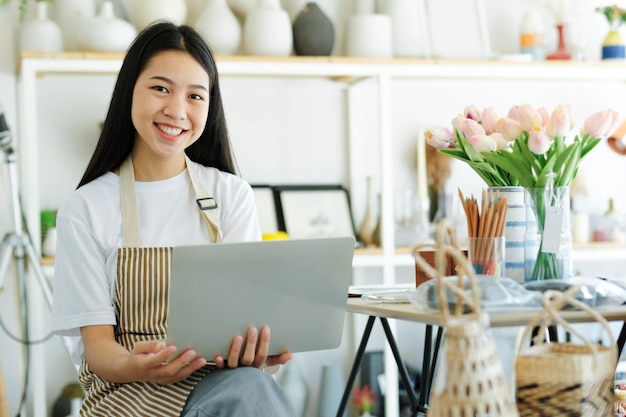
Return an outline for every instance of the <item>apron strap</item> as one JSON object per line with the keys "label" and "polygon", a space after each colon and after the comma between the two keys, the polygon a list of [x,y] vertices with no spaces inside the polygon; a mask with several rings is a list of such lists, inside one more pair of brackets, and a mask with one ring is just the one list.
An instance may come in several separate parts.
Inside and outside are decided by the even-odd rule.
{"label": "apron strap", "polygon": [[139,247],[139,223],[135,187],[135,181],[134,170],[131,157],[130,156],[124,161],[120,167],[120,193],[122,213],[122,225],[123,247]]}
{"label": "apron strap", "polygon": [[190,159],[185,155],[187,170],[189,176],[196,195],[196,203],[203,214],[203,218],[207,227],[213,243],[222,243],[223,238],[220,226],[219,210],[218,205],[214,198],[210,196],[202,185],[197,172]]}
{"label": "apron strap", "polygon": [[[131,155],[120,165],[120,194],[122,210],[122,221],[123,247],[139,247],[140,243],[139,234],[139,223],[135,187],[135,181],[134,170]],[[191,164],[189,158],[185,155],[187,169],[196,198],[196,202],[203,215],[204,220],[213,243],[222,243],[222,233],[220,227],[218,205],[214,198],[209,196],[205,189],[202,185],[197,172]]]}

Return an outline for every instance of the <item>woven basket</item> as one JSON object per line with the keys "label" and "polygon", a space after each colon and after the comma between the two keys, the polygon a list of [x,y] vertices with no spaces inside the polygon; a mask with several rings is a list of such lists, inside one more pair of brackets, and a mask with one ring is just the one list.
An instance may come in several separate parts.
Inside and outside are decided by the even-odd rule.
{"label": "woven basket", "polygon": [[[421,256],[419,247],[414,251],[416,263],[437,280],[437,294],[445,328],[444,361],[439,368],[435,379],[427,417],[515,417],[519,416],[511,389],[508,386],[494,339],[488,329],[488,316],[480,311],[480,295],[473,269],[469,265],[466,257],[459,249],[452,245],[445,244],[446,235],[451,236],[451,241],[455,242],[453,231],[445,219],[440,222],[435,245],[435,267],[431,266],[428,261]],[[451,259],[455,262],[459,282],[454,284],[450,281],[444,280],[447,263]],[[446,297],[448,290],[456,295],[457,302],[454,311],[450,311]],[[461,281],[464,277],[470,280],[470,292],[465,292]]]}
{"label": "woven basket", "polygon": [[[545,417],[560,416],[599,417],[613,416],[614,402],[613,390],[617,360],[617,351],[614,339],[607,321],[585,304],[577,300],[572,296],[580,289],[576,287],[564,293],[559,291],[546,291],[543,296],[544,310],[528,324],[522,340],[526,340],[532,329],[538,328],[537,336],[533,340],[533,345],[518,352],[515,364],[518,408],[522,417]],[[585,311],[603,326],[611,341],[609,346],[595,345],[578,332],[558,313],[567,303]],[[543,336],[549,324],[559,324],[581,340],[583,344],[545,342]]]}

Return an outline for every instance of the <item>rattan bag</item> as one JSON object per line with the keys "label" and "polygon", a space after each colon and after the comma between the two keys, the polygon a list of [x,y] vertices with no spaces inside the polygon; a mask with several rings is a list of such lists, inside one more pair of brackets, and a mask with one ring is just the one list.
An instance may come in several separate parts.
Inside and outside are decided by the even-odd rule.
{"label": "rattan bag", "polygon": [[[579,288],[573,288],[564,293],[559,291],[546,291],[543,296],[544,308],[527,326],[522,340],[527,340],[532,329],[539,329],[531,347],[520,349],[516,358],[515,368],[517,387],[517,399],[520,415],[524,417],[576,416],[583,417],[604,417],[613,416],[613,389],[617,359],[617,351],[614,339],[607,321],[585,304],[573,297]],[[603,346],[591,342],[563,319],[559,312],[567,303],[585,311],[599,323],[609,336],[611,342],[609,346]],[[569,343],[553,343],[545,342],[543,335],[550,324],[559,324],[581,340],[581,344]]]}
{"label": "rattan bag", "polygon": [[[444,242],[446,235],[455,236],[448,224],[444,219],[440,224],[435,245],[435,265],[434,269],[421,255],[419,246],[414,252],[416,263],[437,280],[437,294],[445,329],[444,360],[440,365],[435,378],[427,417],[519,417],[512,392],[507,383],[503,367],[493,338],[487,327],[489,320],[487,315],[481,312],[480,303],[480,295],[474,271],[461,251],[453,245],[449,245]],[[456,264],[459,281],[444,280],[447,263],[451,258]],[[457,302],[452,312],[446,298],[448,292],[455,294]],[[463,285],[463,279],[469,279],[470,292],[466,292]]]}

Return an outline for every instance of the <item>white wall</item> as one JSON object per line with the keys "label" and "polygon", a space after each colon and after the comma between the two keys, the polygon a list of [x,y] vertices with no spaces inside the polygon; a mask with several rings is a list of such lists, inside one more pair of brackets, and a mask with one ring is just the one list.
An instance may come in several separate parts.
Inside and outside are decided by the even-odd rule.
{"label": "white wall", "polygon": [[[350,183],[346,164],[347,156],[344,85],[327,80],[255,80],[223,77],[221,82],[233,142],[243,176],[253,183]],[[414,153],[416,131],[420,128],[449,124],[450,119],[466,105],[495,106],[504,112],[512,105],[525,102],[550,108],[561,103],[572,103],[579,123],[592,111],[611,106],[626,114],[626,85],[543,82],[521,84],[481,82],[477,83],[404,80],[393,83],[393,116],[396,192],[415,188]],[[74,79],[49,76],[41,80],[39,93],[41,145],[39,158],[42,173],[41,202],[45,208],[56,208],[76,185],[96,140],[99,122],[103,119],[113,81],[112,77]],[[617,211],[626,212],[626,194],[622,185],[626,170],[623,158],[612,153],[602,143],[584,162],[580,173],[588,184],[592,209],[602,211],[609,197],[615,198]],[[0,98],[17,141],[16,69],[17,10],[12,6],[0,8]],[[519,0],[485,0],[494,53],[516,53],[520,18],[533,2]],[[296,360],[308,377],[311,396],[307,417],[316,415],[320,365],[327,362],[346,362],[346,372],[354,345],[353,334],[361,334],[349,319],[346,323],[346,339],[338,350],[296,355]],[[0,353],[12,416],[16,413],[23,364],[20,346],[0,331]],[[64,384],[74,380],[74,374],[59,340],[47,342],[47,394],[52,402]],[[599,45],[607,29],[603,17],[589,10],[578,30],[589,39],[585,54],[588,59],[599,58]],[[0,317],[8,328],[16,332],[19,322],[14,318],[18,311],[15,281],[11,273],[0,296]],[[409,362],[417,366],[422,361],[415,344],[421,344],[421,326],[399,324],[400,343]],[[324,0],[318,2],[335,23],[337,36],[335,54],[341,54],[343,42],[342,26],[349,9],[348,1]],[[477,176],[462,164],[454,164],[453,174],[448,184],[452,192],[461,186],[466,194],[478,192],[482,186]],[[0,162],[0,235],[11,231],[5,165]],[[377,150],[372,137],[365,137],[356,151],[362,153],[361,163],[377,176]],[[375,87],[366,83],[358,87],[363,109],[362,126],[374,126],[376,122],[367,111],[368,100],[376,100]],[[354,277],[359,282],[376,281],[379,270],[368,271],[357,270]],[[365,196],[353,200],[355,220],[358,226],[364,212]],[[398,268],[398,281],[413,282],[413,268]],[[293,17],[303,4],[303,0],[285,2]],[[365,178],[352,178],[355,187],[364,189]],[[450,33],[462,39],[463,27],[452,27]],[[378,331],[371,348],[382,348],[381,337]],[[590,9],[605,2],[581,0]],[[547,32],[546,38],[549,45],[554,45],[554,33]]]}

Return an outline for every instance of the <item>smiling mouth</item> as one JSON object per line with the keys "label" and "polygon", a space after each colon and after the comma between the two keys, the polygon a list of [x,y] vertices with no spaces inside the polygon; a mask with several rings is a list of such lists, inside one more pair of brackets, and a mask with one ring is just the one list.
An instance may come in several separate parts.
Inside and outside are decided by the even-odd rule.
{"label": "smiling mouth", "polygon": [[160,131],[161,130],[164,133],[170,136],[177,136],[181,134],[184,130],[180,128],[174,128],[166,126],[160,125],[156,125]]}

